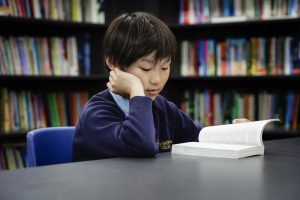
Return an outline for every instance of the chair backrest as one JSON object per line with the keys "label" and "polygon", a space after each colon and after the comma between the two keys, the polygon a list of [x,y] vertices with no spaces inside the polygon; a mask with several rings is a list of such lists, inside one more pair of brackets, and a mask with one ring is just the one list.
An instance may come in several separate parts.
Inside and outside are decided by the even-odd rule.
{"label": "chair backrest", "polygon": [[75,128],[76,127],[51,127],[47,128],[43,128],[32,130],[27,133],[27,166],[30,167],[55,164],[67,163],[72,161],[72,140]]}

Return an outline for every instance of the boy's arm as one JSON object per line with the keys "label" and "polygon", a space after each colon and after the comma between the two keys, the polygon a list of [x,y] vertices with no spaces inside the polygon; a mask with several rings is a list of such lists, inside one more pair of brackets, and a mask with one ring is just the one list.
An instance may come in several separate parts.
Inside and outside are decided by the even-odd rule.
{"label": "boy's arm", "polygon": [[115,108],[110,102],[91,105],[84,112],[81,116],[79,127],[80,131],[84,131],[84,142],[78,146],[84,146],[84,149],[95,158],[130,156],[153,156],[157,153],[158,148],[155,142],[155,130],[153,121],[152,106],[152,102],[150,98],[146,97],[135,97],[130,100],[130,105],[129,116],[125,118],[118,113]]}

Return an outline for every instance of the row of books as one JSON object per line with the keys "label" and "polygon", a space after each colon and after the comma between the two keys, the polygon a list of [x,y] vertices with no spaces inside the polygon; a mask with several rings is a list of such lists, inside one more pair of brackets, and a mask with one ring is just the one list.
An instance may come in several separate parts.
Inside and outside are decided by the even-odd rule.
{"label": "row of books", "polygon": [[105,24],[105,13],[104,0],[0,0],[0,15],[14,16],[41,19],[62,20],[80,22],[96,23]]}
{"label": "row of books", "polygon": [[299,0],[180,0],[179,19],[179,24],[186,24],[213,23],[217,23],[239,21],[243,21],[255,19],[270,19],[277,18],[300,17],[300,4]]}
{"label": "row of books", "polygon": [[300,40],[294,37],[262,38],[253,37],[251,38],[240,38],[234,39],[230,38],[223,40],[215,40],[211,39],[194,41],[182,41],[180,44],[180,75],[185,76],[218,76],[253,75],[300,75]]}
{"label": "row of books", "polygon": [[0,170],[10,170],[21,169],[26,167],[26,151],[25,147],[21,147],[15,146],[16,147],[8,146],[0,149]]}
{"label": "row of books", "polygon": [[32,91],[19,91],[9,90],[6,88],[0,88],[0,111],[1,109],[0,118],[0,131],[3,133],[22,132],[37,128],[59,126],[72,126],[76,125],[80,111],[89,98],[89,94],[85,92],[53,93],[54,92],[44,93]]}
{"label": "row of books", "polygon": [[67,75],[76,76],[80,74],[83,75],[90,75],[90,44],[88,35],[81,35],[83,36],[63,38],[55,37],[50,38],[42,37],[38,38],[28,37],[0,37],[0,75]]}
{"label": "row of books", "polygon": [[282,127],[286,130],[300,130],[300,95],[299,91],[291,91],[287,92],[279,91],[262,91],[258,93],[234,91],[221,91],[205,90],[201,91],[196,89],[194,90],[186,90],[183,99],[181,106],[182,111],[186,112],[189,116],[207,126],[225,124],[231,123],[234,118],[246,118],[252,121],[275,118],[279,118],[282,123]]}

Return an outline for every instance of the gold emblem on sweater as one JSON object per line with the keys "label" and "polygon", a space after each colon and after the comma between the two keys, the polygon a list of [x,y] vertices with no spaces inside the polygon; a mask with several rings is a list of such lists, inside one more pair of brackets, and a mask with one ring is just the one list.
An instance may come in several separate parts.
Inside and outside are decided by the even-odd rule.
{"label": "gold emblem on sweater", "polygon": [[162,151],[166,151],[171,149],[172,143],[172,141],[171,140],[161,141],[161,142],[157,140],[157,144],[159,145],[159,149]]}

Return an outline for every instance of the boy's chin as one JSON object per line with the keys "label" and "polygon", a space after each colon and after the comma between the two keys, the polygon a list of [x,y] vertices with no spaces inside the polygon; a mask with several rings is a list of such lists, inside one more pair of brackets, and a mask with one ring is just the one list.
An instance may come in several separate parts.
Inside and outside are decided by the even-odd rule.
{"label": "boy's chin", "polygon": [[156,99],[158,95],[150,95],[152,96],[149,95],[147,96],[153,100],[155,100]]}

